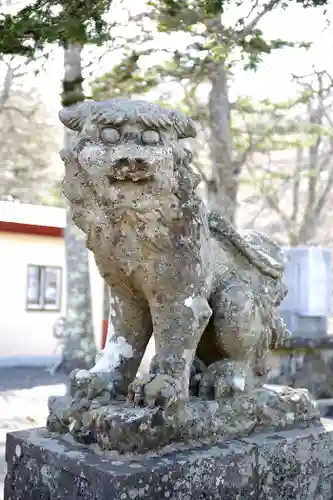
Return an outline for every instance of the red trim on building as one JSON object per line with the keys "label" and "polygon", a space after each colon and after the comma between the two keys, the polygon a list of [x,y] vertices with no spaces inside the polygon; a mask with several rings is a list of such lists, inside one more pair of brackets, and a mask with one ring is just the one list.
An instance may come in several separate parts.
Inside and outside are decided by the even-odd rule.
{"label": "red trim on building", "polygon": [[104,349],[106,342],[108,330],[108,319],[104,319],[102,322],[102,334],[101,349]]}
{"label": "red trim on building", "polygon": [[46,236],[59,237],[64,237],[64,228],[55,227],[41,226],[37,225],[27,224],[12,222],[0,221],[0,232],[4,232],[25,234]]}

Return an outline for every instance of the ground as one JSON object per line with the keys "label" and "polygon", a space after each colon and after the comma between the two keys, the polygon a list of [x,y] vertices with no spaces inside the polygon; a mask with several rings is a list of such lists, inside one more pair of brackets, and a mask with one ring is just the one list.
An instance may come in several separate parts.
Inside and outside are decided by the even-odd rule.
{"label": "ground", "polygon": [[65,387],[66,377],[61,375],[52,375],[44,368],[11,368],[0,368],[0,499],[2,500],[3,496],[3,485],[5,474],[5,445],[6,433],[10,431],[26,428],[44,426],[47,415],[47,401],[49,396],[54,395],[62,395],[65,391]]}

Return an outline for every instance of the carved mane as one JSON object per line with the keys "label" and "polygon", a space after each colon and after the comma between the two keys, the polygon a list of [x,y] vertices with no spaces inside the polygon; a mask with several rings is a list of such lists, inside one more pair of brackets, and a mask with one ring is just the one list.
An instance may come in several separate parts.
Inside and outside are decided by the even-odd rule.
{"label": "carved mane", "polygon": [[157,129],[164,129],[173,128],[176,132],[178,139],[192,138],[196,136],[196,128],[194,123],[190,118],[186,117],[176,110],[170,110],[144,100],[132,100],[115,98],[107,101],[100,102],[88,100],[70,107],[62,109],[59,113],[59,120],[68,128],[77,132],[81,131],[86,120],[89,117],[91,121],[99,123],[119,125],[126,122],[140,122],[149,127]]}

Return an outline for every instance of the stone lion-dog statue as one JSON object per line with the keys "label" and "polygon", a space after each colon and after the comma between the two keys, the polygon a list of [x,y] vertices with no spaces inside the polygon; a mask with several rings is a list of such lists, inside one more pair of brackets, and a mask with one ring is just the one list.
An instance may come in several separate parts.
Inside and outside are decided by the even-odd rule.
{"label": "stone lion-dog statue", "polygon": [[[276,310],[287,291],[282,279],[285,262],[284,252],[273,240],[255,231],[241,236],[221,214],[209,211],[196,193],[200,178],[191,167],[191,154],[181,141],[196,136],[195,123],[178,112],[142,100],[112,99],[104,102],[86,101],[61,111],[60,120],[69,129],[76,132],[70,145],[60,152],[66,168],[62,191],[70,204],[73,221],[87,235],[87,246],[94,254],[98,270],[110,289],[110,321],[106,345],[92,369],[75,371],[72,375],[72,386],[79,387],[81,396],[93,398],[101,387],[106,387],[111,400],[123,395],[134,406],[150,408],[180,407],[188,402],[191,394],[203,399],[216,399],[248,392],[263,385],[269,366],[269,352],[290,334]],[[155,342],[155,354],[151,362],[149,375],[136,379],[138,369],[152,334]],[[197,385],[190,382],[196,378]]]}

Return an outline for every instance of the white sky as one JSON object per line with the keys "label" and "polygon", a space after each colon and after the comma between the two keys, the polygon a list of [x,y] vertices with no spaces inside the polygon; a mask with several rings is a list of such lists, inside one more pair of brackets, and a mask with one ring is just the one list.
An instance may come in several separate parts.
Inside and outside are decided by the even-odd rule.
{"label": "white sky", "polygon": [[[308,51],[300,49],[285,49],[276,51],[271,55],[265,56],[264,61],[256,72],[252,71],[243,71],[241,65],[236,65],[235,76],[231,86],[231,99],[239,95],[248,95],[255,99],[268,98],[274,100],[283,100],[295,94],[295,86],[291,81],[291,73],[303,75],[311,72],[313,64],[318,69],[333,70],[333,26],[327,26],[327,19],[333,19],[333,0],[328,7],[328,12],[325,17],[322,9],[304,9],[294,1],[287,10],[277,10],[265,16],[259,25],[268,39],[279,38],[294,41],[303,41],[314,42],[313,47]],[[46,70],[33,80],[33,84],[38,86],[49,110],[56,121],[59,107],[59,94],[62,74],[63,58],[61,49],[55,49],[53,55],[45,66]],[[111,52],[103,58],[103,63],[98,68],[98,74],[105,73],[118,59],[117,54]],[[245,0],[241,9],[231,9],[224,17],[224,21],[231,21],[238,18],[246,7],[249,0]],[[144,0],[137,0],[131,3],[131,10],[136,9],[139,13],[144,4]],[[184,43],[184,38],[172,35],[172,42],[176,47]],[[160,35],[156,45],[162,49],[167,42],[164,35]],[[91,53],[97,54],[99,50],[90,49]],[[121,14],[118,9],[117,17],[121,18]]]}

